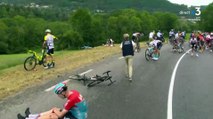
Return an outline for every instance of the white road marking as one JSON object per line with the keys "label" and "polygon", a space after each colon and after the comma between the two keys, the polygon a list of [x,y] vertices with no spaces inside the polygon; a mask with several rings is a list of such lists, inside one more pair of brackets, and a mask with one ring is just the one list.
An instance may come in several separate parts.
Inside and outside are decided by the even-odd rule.
{"label": "white road marking", "polygon": [[[45,92],[48,92],[54,89],[56,85],[53,86],[45,90]],[[92,69],[89,70],[84,72],[78,75],[83,75],[92,71],[94,70]],[[61,83],[65,83],[65,84],[71,80],[69,79],[66,80]]]}
{"label": "white road marking", "polygon": [[[47,92],[48,92],[54,89],[56,85],[53,86],[45,90]],[[61,83],[65,83],[65,84],[71,80],[69,79],[66,80]]]}
{"label": "white road marking", "polygon": [[187,53],[188,52],[191,50],[188,50],[188,51],[182,55],[176,64],[172,74],[171,79],[169,90],[168,98],[167,107],[167,119],[173,119],[172,103],[173,101],[173,91],[175,79],[176,74],[177,70],[178,67],[180,62],[182,59]]}
{"label": "white road marking", "polygon": [[83,75],[92,71],[94,70],[92,69],[89,70],[84,72],[78,75]]}
{"label": "white road marking", "polygon": [[120,57],[118,58],[119,60],[124,58],[125,57]]}

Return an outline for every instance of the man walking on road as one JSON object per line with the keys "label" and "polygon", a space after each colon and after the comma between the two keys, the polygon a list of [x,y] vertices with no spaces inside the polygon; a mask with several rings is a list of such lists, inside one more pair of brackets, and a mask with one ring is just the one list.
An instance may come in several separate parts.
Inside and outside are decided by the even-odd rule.
{"label": "man walking on road", "polygon": [[132,40],[129,39],[129,33],[128,35],[127,33],[123,35],[124,40],[123,41],[120,46],[122,50],[123,58],[124,56],[127,66],[127,75],[129,79],[130,82],[132,82],[132,78],[133,66],[132,67],[133,63],[134,49],[136,45],[135,44]]}

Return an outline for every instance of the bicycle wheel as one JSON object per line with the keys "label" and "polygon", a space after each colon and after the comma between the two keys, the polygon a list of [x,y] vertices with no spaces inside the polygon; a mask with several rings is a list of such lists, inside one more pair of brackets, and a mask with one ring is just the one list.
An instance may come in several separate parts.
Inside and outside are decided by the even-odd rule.
{"label": "bicycle wheel", "polygon": [[145,53],[145,57],[148,62],[151,58],[151,54],[148,48],[147,50],[146,48]]}
{"label": "bicycle wheel", "polygon": [[44,55],[41,62],[43,63],[41,64],[45,67],[49,66],[48,65],[46,58],[46,55]]}
{"label": "bicycle wheel", "polygon": [[26,59],[24,62],[24,67],[26,71],[30,71],[34,69],[36,67],[37,63],[37,61],[35,57],[33,56],[31,56],[27,58]]}
{"label": "bicycle wheel", "polygon": [[184,48],[182,46],[181,48],[182,52],[185,52]]}

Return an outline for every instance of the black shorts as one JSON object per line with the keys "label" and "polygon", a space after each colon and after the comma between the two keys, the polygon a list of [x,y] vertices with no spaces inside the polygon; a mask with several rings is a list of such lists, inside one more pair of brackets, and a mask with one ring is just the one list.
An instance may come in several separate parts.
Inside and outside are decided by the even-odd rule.
{"label": "black shorts", "polygon": [[191,43],[191,48],[194,49],[192,48],[197,49],[197,43]]}
{"label": "black shorts", "polygon": [[54,53],[54,48],[50,49],[48,49],[47,52],[48,55],[53,55]]}
{"label": "black shorts", "polygon": [[162,46],[162,44],[163,43],[159,42],[157,44],[157,49],[160,50]]}
{"label": "black shorts", "polygon": [[204,46],[204,41],[202,40],[200,40],[200,45],[203,46]]}

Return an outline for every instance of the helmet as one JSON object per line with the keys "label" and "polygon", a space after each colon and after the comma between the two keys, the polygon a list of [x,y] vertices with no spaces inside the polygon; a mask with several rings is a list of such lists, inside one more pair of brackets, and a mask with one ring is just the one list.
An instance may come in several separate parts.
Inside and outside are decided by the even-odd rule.
{"label": "helmet", "polygon": [[67,87],[64,83],[60,83],[56,85],[54,89],[54,91],[56,94],[60,94],[64,91],[65,91]]}
{"label": "helmet", "polygon": [[50,29],[46,29],[45,32],[47,33],[51,33],[51,30]]}

